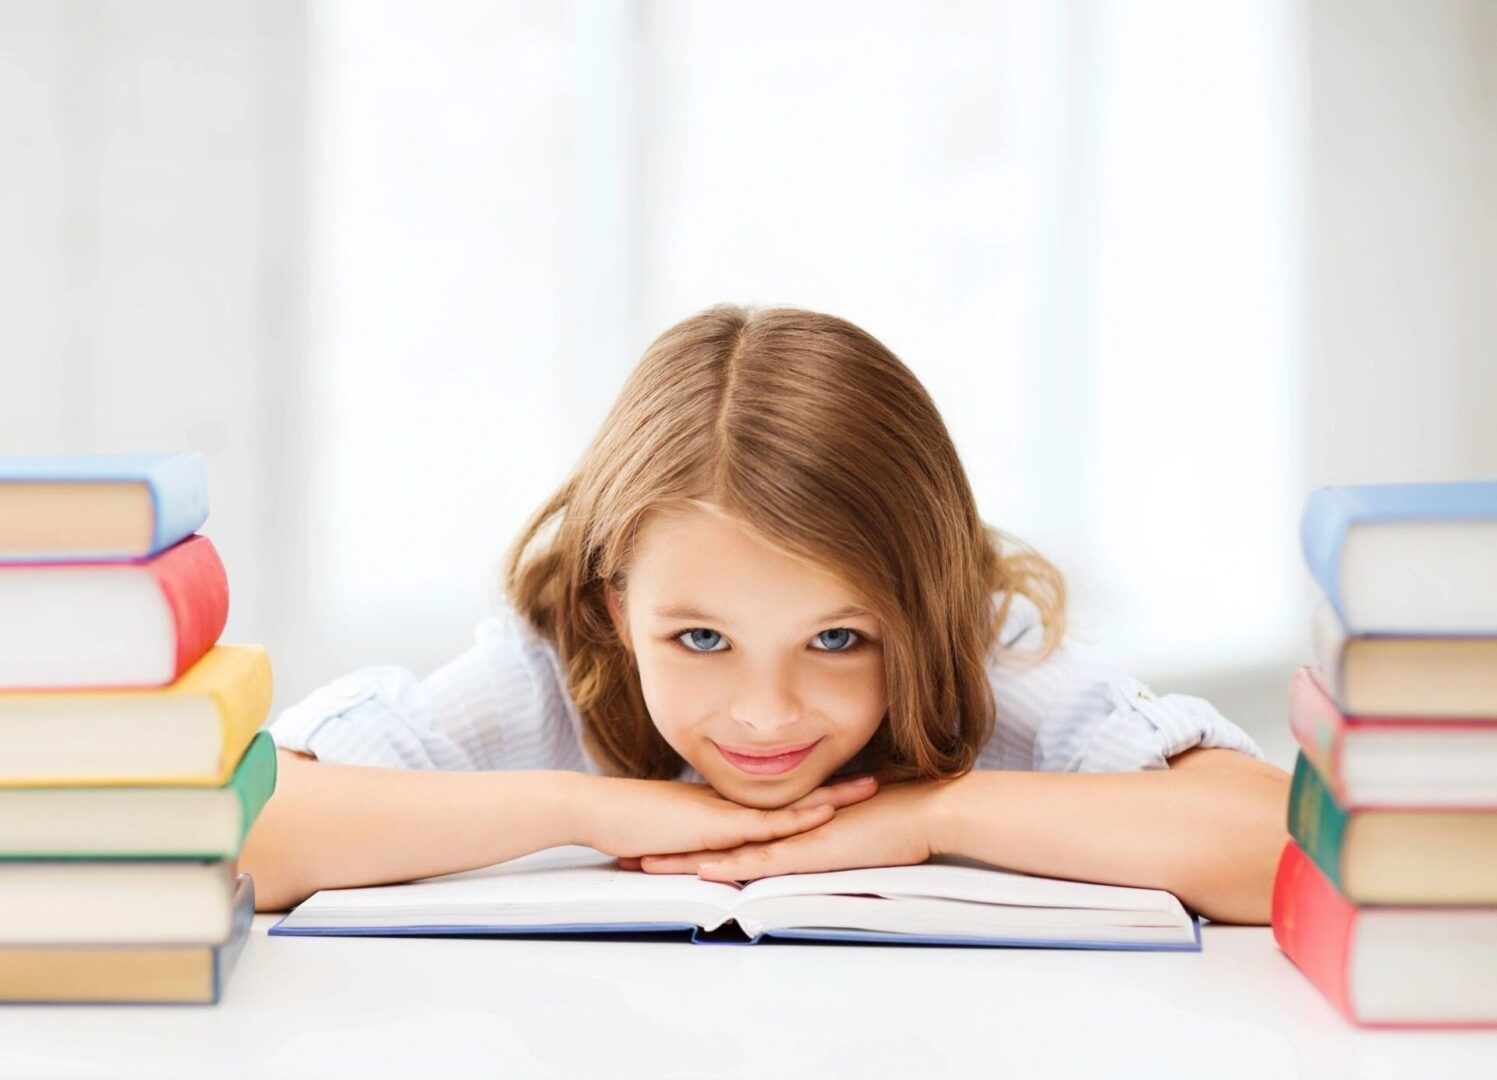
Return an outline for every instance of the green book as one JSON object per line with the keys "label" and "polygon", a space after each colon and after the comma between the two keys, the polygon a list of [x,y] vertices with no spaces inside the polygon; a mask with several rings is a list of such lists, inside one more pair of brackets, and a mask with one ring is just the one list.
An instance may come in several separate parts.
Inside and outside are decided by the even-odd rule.
{"label": "green book", "polygon": [[1289,804],[1288,830],[1300,847],[1347,899],[1359,905],[1497,905],[1497,809],[1346,809],[1338,805],[1321,775],[1301,752],[1296,762]]}
{"label": "green book", "polygon": [[1288,830],[1302,849],[1338,888],[1342,888],[1342,861],[1349,814],[1338,806],[1324,780],[1301,751],[1296,760],[1289,804]]}
{"label": "green book", "polygon": [[88,786],[0,788],[0,860],[79,859],[229,859],[237,856],[246,834],[274,790],[277,768],[276,748],[267,730],[256,733],[227,783],[220,787],[180,786]]}

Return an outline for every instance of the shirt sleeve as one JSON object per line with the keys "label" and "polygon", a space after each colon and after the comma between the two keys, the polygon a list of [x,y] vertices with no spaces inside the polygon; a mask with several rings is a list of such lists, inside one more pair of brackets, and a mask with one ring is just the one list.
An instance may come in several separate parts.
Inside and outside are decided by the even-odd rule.
{"label": "shirt sleeve", "polygon": [[1263,752],[1250,736],[1203,698],[1177,693],[1157,694],[1140,680],[1068,643],[1036,664],[1044,632],[1038,610],[1027,597],[1016,594],[987,666],[997,712],[994,736],[979,758],[978,767],[1046,771],[1131,771],[1168,768],[1168,758],[1194,747],[1227,748],[1264,760]]}
{"label": "shirt sleeve", "polygon": [[423,679],[395,664],[367,667],[333,680],[282,712],[268,727],[276,746],[308,753],[322,761],[390,767],[459,770],[565,768],[596,772],[580,747],[580,721],[567,693],[553,647],[530,627],[518,613],[508,607],[476,624],[474,646]]}

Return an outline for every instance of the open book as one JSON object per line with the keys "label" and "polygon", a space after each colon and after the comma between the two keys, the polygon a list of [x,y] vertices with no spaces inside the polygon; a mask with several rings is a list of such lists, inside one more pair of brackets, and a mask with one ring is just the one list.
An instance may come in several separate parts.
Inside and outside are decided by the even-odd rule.
{"label": "open book", "polygon": [[615,859],[588,848],[555,848],[490,867],[398,885],[319,891],[269,929],[272,935],[443,935],[687,933],[693,942],[751,944],[767,938],[889,943],[1192,951],[1200,950],[1199,922],[1170,892],[1027,876],[945,856],[920,865],[776,876],[739,886],[700,880],[692,875],[654,875],[617,869]]}

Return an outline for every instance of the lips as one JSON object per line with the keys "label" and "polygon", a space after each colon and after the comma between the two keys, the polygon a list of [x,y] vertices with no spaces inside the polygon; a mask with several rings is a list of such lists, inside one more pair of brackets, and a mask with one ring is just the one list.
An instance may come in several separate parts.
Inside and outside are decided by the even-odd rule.
{"label": "lips", "polygon": [[714,742],[722,757],[731,765],[743,772],[755,775],[778,775],[791,771],[804,761],[822,740],[818,739],[798,746],[760,750],[745,747],[730,749]]}

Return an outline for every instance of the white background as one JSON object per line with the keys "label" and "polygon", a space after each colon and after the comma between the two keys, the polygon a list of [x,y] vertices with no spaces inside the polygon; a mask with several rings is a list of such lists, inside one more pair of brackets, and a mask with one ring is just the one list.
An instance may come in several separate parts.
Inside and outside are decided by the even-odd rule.
{"label": "white background", "polygon": [[794,304],[848,317],[884,341],[927,383],[959,445],[985,519],[1027,539],[1061,565],[1073,589],[1075,632],[1162,689],[1204,693],[1286,761],[1283,709],[1292,668],[1308,660],[1309,583],[1296,538],[1303,497],[1318,484],[1497,476],[1497,5],[1471,0],[1429,2],[715,3],[54,3],[0,1],[0,452],[197,448],[210,458],[211,535],[228,564],[234,605],[225,639],[269,644],[282,707],[345,669],[390,661],[423,673],[468,645],[473,623],[494,602],[497,561],[523,520],[563,478],[647,342],[676,320],[718,300]]}

